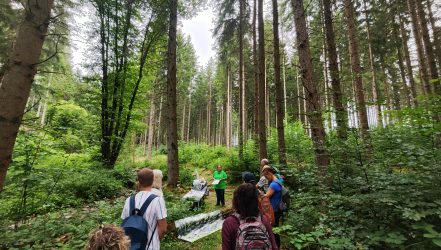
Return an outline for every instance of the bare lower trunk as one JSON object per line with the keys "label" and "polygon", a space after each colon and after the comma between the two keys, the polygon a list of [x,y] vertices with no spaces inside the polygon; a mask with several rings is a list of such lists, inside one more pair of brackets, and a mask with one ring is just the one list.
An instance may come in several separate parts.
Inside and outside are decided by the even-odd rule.
{"label": "bare lower trunk", "polygon": [[329,66],[331,81],[331,86],[332,98],[336,114],[337,132],[337,136],[342,139],[346,139],[347,135],[348,123],[347,112],[343,104],[343,94],[341,89],[340,76],[338,65],[338,61],[336,45],[333,24],[332,20],[331,1],[329,0],[323,0],[324,14],[324,19],[326,38],[327,49],[329,58]]}
{"label": "bare lower trunk", "polygon": [[399,16],[400,28],[400,32],[402,48],[403,51],[406,64],[406,71],[408,80],[408,84],[410,91],[413,105],[416,107],[418,104],[416,97],[417,97],[417,93],[413,74],[412,65],[410,58],[409,50],[408,45],[408,39],[407,32],[405,28],[403,19],[401,15]]}
{"label": "bare lower trunk", "polygon": [[381,100],[381,96],[379,84],[377,78],[377,74],[375,65],[374,54],[372,45],[371,32],[371,28],[369,20],[369,16],[366,4],[366,0],[363,0],[363,5],[365,14],[366,24],[367,37],[368,45],[369,57],[370,69],[372,76],[372,95],[374,100],[377,113],[377,117],[378,125],[379,127],[383,127],[382,116]]}
{"label": "bare lower trunk", "polygon": [[38,1],[28,1],[24,2],[24,17],[19,25],[14,46],[11,52],[10,57],[3,76],[0,83],[0,164],[0,191],[4,190],[3,189],[7,171],[12,158],[13,149],[30,92],[33,80],[36,73],[44,40],[50,20],[50,15],[53,4],[53,0],[42,0]]}
{"label": "bare lower trunk", "polygon": [[313,69],[309,45],[309,41],[306,24],[306,19],[303,4],[303,0],[293,0],[291,1],[294,12],[296,33],[297,37],[297,49],[299,57],[299,60],[303,85],[305,87],[307,102],[306,101],[307,114],[311,127],[311,134],[313,142],[317,167],[318,167],[318,176],[324,180],[326,179],[329,163],[329,156],[325,146],[326,135],[321,114],[321,110],[317,88],[313,81]]}
{"label": "bare lower trunk", "polygon": [[423,4],[421,0],[415,0],[416,7],[417,11],[417,16],[420,24],[423,43],[424,44],[425,54],[428,63],[430,76],[429,83],[433,86],[434,92],[441,96],[441,89],[438,71],[435,58],[435,54],[433,49],[433,45],[430,39],[429,31],[426,16],[424,9]]}
{"label": "bare lower trunk", "polygon": [[427,7],[432,30],[433,34],[433,44],[435,48],[436,56],[436,58],[438,62],[439,69],[441,70],[441,27],[437,26],[436,25],[436,21],[434,16],[432,12],[432,3],[435,1],[427,0]]}
{"label": "bare lower trunk", "polygon": [[259,81],[258,77],[259,77],[258,71],[257,38],[256,26],[257,6],[257,0],[253,0],[253,19],[252,23],[253,29],[252,27],[253,35],[253,58],[254,80],[254,90],[253,88],[254,94],[253,112],[254,122],[254,138],[257,143],[258,138],[259,124],[259,117],[258,119],[259,111],[258,99],[259,97]]}
{"label": "bare lower trunk", "polygon": [[150,161],[152,158],[152,151],[153,141],[154,131],[155,115],[154,117],[155,111],[155,103],[152,95],[151,97],[150,108],[148,127],[147,149],[147,157]]}
{"label": "bare lower trunk", "polygon": [[353,81],[355,92],[355,97],[357,106],[357,110],[359,122],[361,133],[363,137],[367,137],[369,128],[367,116],[366,106],[363,87],[362,76],[359,53],[358,48],[358,41],[354,15],[354,10],[352,0],[344,0],[345,16],[346,16],[348,33],[349,43],[349,48],[351,64],[351,69],[353,77]]}
{"label": "bare lower trunk", "polygon": [[407,0],[408,9],[410,13],[413,33],[415,40],[417,50],[419,66],[419,69],[422,82],[422,87],[425,94],[431,94],[432,92],[431,88],[429,84],[429,79],[426,68],[426,64],[423,46],[421,38],[421,32],[419,26],[419,24],[416,11],[415,10],[416,7],[414,3],[414,0]]}
{"label": "bare lower trunk", "polygon": [[232,128],[231,123],[231,89],[230,68],[228,64],[227,69],[227,94],[226,113],[226,131],[225,129],[226,134],[225,139],[226,137],[226,147],[229,148],[231,147],[231,133],[232,135],[231,128]]}
{"label": "bare lower trunk", "polygon": [[239,113],[239,127],[238,131],[239,147],[239,159],[243,161],[243,149],[245,129],[244,117],[245,117],[244,107],[245,101],[244,94],[245,90],[244,85],[244,54],[243,56],[244,50],[243,46],[244,40],[244,11],[245,5],[244,0],[239,0]]}
{"label": "bare lower trunk", "polygon": [[259,112],[259,155],[260,159],[267,158],[267,138],[266,127],[265,120],[266,122],[265,106],[265,102],[266,98],[265,93],[265,79],[266,81],[265,72],[265,52],[264,29],[263,4],[263,0],[258,0],[258,36],[259,40],[258,49],[259,61],[258,59],[259,77]]}
{"label": "bare lower trunk", "polygon": [[274,71],[276,94],[276,104],[275,102],[276,110],[276,119],[278,139],[278,143],[279,163],[282,165],[286,165],[286,151],[285,147],[284,124],[284,113],[285,115],[284,106],[284,100],[283,87],[281,82],[280,65],[280,48],[279,42],[278,7],[277,0],[272,0],[273,16],[273,34],[274,42],[273,40],[274,50]]}
{"label": "bare lower trunk", "polygon": [[170,187],[176,187],[179,179],[178,145],[177,140],[177,118],[176,109],[177,105],[176,94],[176,43],[177,25],[177,0],[170,0],[170,19],[168,49],[168,53],[167,57],[168,61],[167,78],[167,100],[168,112],[167,116],[168,120],[167,129],[168,168],[168,178],[167,185]]}

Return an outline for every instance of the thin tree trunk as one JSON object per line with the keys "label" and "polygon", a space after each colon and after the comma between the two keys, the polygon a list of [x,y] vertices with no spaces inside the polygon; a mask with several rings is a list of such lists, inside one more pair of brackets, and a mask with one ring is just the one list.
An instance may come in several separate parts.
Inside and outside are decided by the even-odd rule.
{"label": "thin tree trunk", "polygon": [[187,144],[190,140],[190,128],[191,112],[192,108],[191,107],[192,94],[190,91],[188,99],[189,100],[188,103],[188,109],[187,122],[186,139]]}
{"label": "thin tree trunk", "polygon": [[185,99],[182,112],[182,116],[181,133],[181,140],[184,141],[186,137],[185,133],[186,129],[185,131],[186,117],[186,110],[187,104]]}
{"label": "thin tree trunk", "polygon": [[297,49],[299,57],[299,61],[301,70],[302,81],[306,92],[306,97],[308,100],[306,104],[307,110],[307,114],[311,127],[311,134],[313,142],[316,162],[318,169],[318,176],[325,180],[327,175],[329,162],[329,156],[325,146],[326,136],[321,113],[321,109],[319,101],[319,95],[317,91],[317,88],[313,81],[313,69],[309,45],[309,39],[307,31],[305,14],[303,4],[303,0],[293,0],[291,1],[294,13],[297,42]]}
{"label": "thin tree trunk", "polygon": [[411,96],[414,107],[418,106],[418,105],[417,98],[416,100],[417,94],[416,87],[413,74],[412,66],[410,58],[409,50],[408,45],[408,39],[407,32],[405,28],[403,19],[401,15],[399,15],[400,29],[401,42],[405,60],[406,64],[406,71],[408,80],[408,84],[410,89]]}
{"label": "thin tree trunk", "polygon": [[424,10],[423,4],[421,0],[415,0],[416,7],[418,12],[417,11],[417,16],[420,24],[422,36],[425,52],[425,56],[426,56],[429,68],[430,78],[429,83],[434,86],[432,87],[438,95],[441,95],[441,89],[438,71],[435,58],[435,54],[433,48],[433,44],[431,43],[425,11]]}
{"label": "thin tree trunk", "polygon": [[167,138],[168,160],[168,181],[167,185],[170,187],[176,187],[179,179],[178,145],[177,140],[177,118],[176,109],[177,105],[176,94],[176,48],[177,40],[176,42],[177,26],[177,0],[170,0],[170,20],[168,43],[168,52],[167,57],[168,61],[167,78],[167,97],[168,111]]}
{"label": "thin tree trunk", "polygon": [[427,0],[427,7],[432,30],[433,34],[433,44],[435,48],[436,56],[438,62],[439,70],[441,70],[441,27],[437,27],[436,25],[436,21],[432,12],[432,5],[433,1]]}
{"label": "thin tree trunk", "polygon": [[417,50],[419,66],[420,75],[421,77],[423,90],[425,94],[431,94],[432,92],[429,82],[429,77],[427,73],[426,66],[424,51],[421,36],[418,19],[417,14],[415,9],[416,7],[413,0],[407,0],[408,9],[411,17],[412,28]]}
{"label": "thin tree trunk", "polygon": [[148,130],[147,149],[147,157],[150,161],[152,158],[152,150],[154,133],[155,115],[155,104],[154,100],[153,95],[151,96],[150,109],[148,126]]}
{"label": "thin tree trunk", "polygon": [[257,4],[256,0],[253,0],[253,19],[252,23],[253,29],[252,27],[253,37],[253,58],[254,80],[254,101],[253,105],[254,129],[254,133],[253,133],[255,141],[257,142],[259,133],[258,134],[259,128],[259,103],[259,78],[258,80],[259,75],[258,70],[257,39],[256,24],[257,8]]}
{"label": "thin tree trunk", "polygon": [[367,7],[366,2],[366,0],[363,0],[364,12],[365,12],[366,26],[367,35],[368,47],[369,55],[370,69],[372,76],[372,95],[374,100],[377,113],[378,126],[383,127],[382,117],[381,98],[381,93],[379,85],[377,78],[377,74],[375,65],[374,54],[372,45],[371,30],[371,26],[369,20],[369,16]]}
{"label": "thin tree trunk", "polygon": [[207,108],[207,142],[208,144],[212,144],[211,141],[211,129],[212,123],[211,119],[212,107],[212,89],[211,76],[210,76],[208,84],[209,84],[209,92]]}
{"label": "thin tree trunk", "polygon": [[230,67],[228,64],[227,69],[227,95],[226,114],[226,131],[225,129],[226,135],[226,147],[229,149],[231,146],[231,127],[232,129],[231,122],[231,86],[230,71]]}
{"label": "thin tree trunk", "polygon": [[363,87],[362,76],[358,47],[358,41],[356,27],[356,22],[354,16],[354,10],[352,0],[344,0],[344,10],[347,22],[348,35],[349,41],[349,48],[351,64],[351,68],[353,79],[358,115],[359,122],[362,135],[365,139],[368,135],[369,128],[367,116],[366,106]]}
{"label": "thin tree trunk", "polygon": [[19,25],[14,46],[11,51],[9,61],[0,83],[0,176],[0,191],[4,190],[3,189],[7,171],[12,158],[13,149],[25,109],[39,61],[43,44],[50,21],[51,8],[53,8],[53,0],[42,0],[38,1],[26,1],[23,3],[24,7],[24,15]]}
{"label": "thin tree trunk", "polygon": [[239,159],[243,161],[243,155],[244,133],[245,129],[244,116],[245,118],[244,107],[245,102],[244,93],[245,89],[244,88],[244,60],[243,51],[244,27],[244,9],[245,5],[244,0],[239,0],[239,113],[239,127],[238,131],[239,147]]}
{"label": "thin tree trunk", "polygon": [[274,71],[276,95],[276,104],[275,102],[276,110],[276,119],[278,139],[278,143],[279,163],[282,165],[286,165],[286,152],[284,130],[284,113],[285,115],[284,106],[284,94],[283,87],[281,82],[280,65],[280,56],[279,33],[279,28],[278,7],[277,0],[272,0],[273,16],[273,41],[274,49],[273,53],[274,57]]}
{"label": "thin tree trunk", "polygon": [[258,59],[259,72],[258,70],[259,75],[258,79],[259,79],[259,113],[259,159],[267,158],[267,137],[265,119],[266,121],[265,108],[265,79],[266,81],[265,72],[265,51],[264,28],[263,3],[263,0],[258,0],[258,36],[259,40],[258,49],[259,61]]}
{"label": "thin tree trunk", "polygon": [[332,17],[331,4],[331,0],[323,0],[324,14],[324,18],[327,47],[329,59],[329,66],[331,81],[331,88],[333,104],[336,111],[337,134],[338,138],[345,140],[347,137],[348,123],[347,112],[343,104],[343,94],[341,89],[340,76],[335,38]]}

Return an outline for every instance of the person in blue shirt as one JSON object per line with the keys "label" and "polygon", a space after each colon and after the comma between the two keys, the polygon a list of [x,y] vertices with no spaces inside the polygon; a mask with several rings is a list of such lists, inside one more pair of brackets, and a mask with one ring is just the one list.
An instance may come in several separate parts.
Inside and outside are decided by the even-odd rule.
{"label": "person in blue shirt", "polygon": [[[276,172],[271,166],[267,165],[265,165],[262,169],[262,175],[268,180],[269,186],[267,191],[264,195],[269,198],[274,211],[275,221],[274,227],[278,227],[282,213],[279,208],[279,203],[281,202],[282,196],[282,185],[276,176]],[[279,248],[280,248],[280,235],[276,234],[275,233],[276,242]]]}

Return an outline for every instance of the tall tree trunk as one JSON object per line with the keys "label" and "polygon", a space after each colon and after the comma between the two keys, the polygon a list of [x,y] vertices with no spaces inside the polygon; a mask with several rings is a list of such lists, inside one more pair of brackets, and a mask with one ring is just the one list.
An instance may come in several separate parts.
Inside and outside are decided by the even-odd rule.
{"label": "tall tree trunk", "polygon": [[366,24],[367,38],[369,55],[370,69],[372,76],[372,95],[374,100],[377,113],[377,117],[378,125],[379,127],[383,127],[383,122],[382,124],[383,119],[382,117],[381,96],[379,84],[377,78],[377,74],[375,64],[373,48],[372,44],[371,31],[371,27],[369,19],[368,8],[367,10],[366,0],[363,0],[363,5],[365,14]]}
{"label": "tall tree trunk", "polygon": [[212,87],[211,76],[210,76],[208,84],[209,84],[208,102],[207,107],[207,142],[210,146],[212,144],[211,139],[211,129],[212,123],[211,119],[212,107]]}
{"label": "tall tree trunk", "polygon": [[245,103],[244,92],[245,90],[244,85],[244,57],[243,52],[244,32],[244,12],[245,4],[244,0],[239,0],[239,127],[238,131],[239,143],[239,159],[243,161],[243,151],[245,124],[244,119],[245,115],[244,110]]}
{"label": "tall tree trunk", "polygon": [[423,90],[425,94],[431,94],[432,92],[429,82],[429,77],[427,73],[426,67],[426,63],[425,59],[424,50],[421,37],[421,32],[419,26],[418,18],[415,9],[416,8],[415,3],[413,0],[407,0],[407,3],[409,14],[410,12],[413,33],[415,40],[417,50],[419,66],[420,75],[421,77]]}
{"label": "tall tree trunk", "polygon": [[42,0],[38,1],[26,1],[23,3],[24,7],[24,15],[21,22],[18,27],[16,38],[6,69],[0,83],[0,176],[0,191],[4,190],[3,189],[7,171],[12,158],[13,149],[30,92],[33,80],[36,73],[42,48],[50,20],[50,14],[53,7],[53,0]]}
{"label": "tall tree trunk", "polygon": [[177,115],[176,110],[177,106],[176,93],[176,47],[177,43],[176,39],[177,31],[177,0],[170,0],[170,16],[168,44],[168,51],[167,58],[168,62],[167,75],[167,96],[168,112],[167,116],[168,120],[167,129],[167,138],[168,160],[168,181],[167,185],[170,187],[176,187],[179,179],[178,145],[177,140]]}
{"label": "tall tree trunk", "polygon": [[259,120],[259,159],[267,158],[267,146],[266,127],[265,120],[266,122],[265,106],[265,102],[266,98],[265,93],[265,79],[266,81],[265,72],[265,51],[264,28],[263,5],[263,0],[258,0],[258,36],[259,40],[258,49],[259,61],[258,59],[259,77],[259,96],[258,100],[259,110],[258,114]]}
{"label": "tall tree trunk", "polygon": [[313,81],[313,69],[309,45],[309,39],[306,24],[306,20],[303,3],[303,0],[292,0],[291,2],[294,13],[297,42],[297,49],[299,57],[299,61],[301,70],[302,81],[306,92],[307,104],[306,102],[307,110],[307,114],[311,127],[311,134],[313,142],[315,154],[316,162],[318,169],[318,176],[326,180],[329,162],[329,156],[325,146],[326,135],[321,114],[321,110],[317,88]]}
{"label": "tall tree trunk", "polygon": [[441,95],[441,89],[438,71],[435,58],[435,54],[433,49],[433,45],[430,39],[429,31],[426,16],[423,5],[422,0],[414,0],[417,8],[417,16],[420,24],[425,53],[429,67],[430,77],[429,83],[433,85],[433,88],[438,95]]}
{"label": "tall tree trunk", "polygon": [[408,81],[408,85],[410,89],[411,96],[414,107],[418,106],[417,98],[416,100],[417,94],[416,87],[413,74],[412,65],[410,58],[409,50],[408,45],[408,39],[407,32],[404,25],[403,17],[399,14],[400,30],[401,42],[405,60],[406,64],[406,70]]}
{"label": "tall tree trunk", "polygon": [[154,133],[155,113],[155,102],[153,96],[155,95],[151,95],[150,109],[148,125],[148,129],[147,148],[147,159],[151,160],[152,158],[152,150]]}
{"label": "tall tree trunk", "polygon": [[363,87],[362,76],[358,47],[358,42],[356,26],[356,21],[354,17],[354,10],[352,0],[344,0],[344,10],[347,22],[348,35],[349,43],[349,48],[351,64],[351,68],[353,79],[358,115],[359,122],[362,136],[365,138],[368,136],[368,132],[369,128],[367,116],[366,106]]}
{"label": "tall tree trunk", "polygon": [[441,70],[441,27],[437,27],[436,25],[436,21],[433,14],[432,9],[432,5],[433,1],[429,0],[427,0],[427,7],[432,30],[433,34],[433,44],[435,48],[436,56],[437,61],[438,61],[439,70]]}
{"label": "tall tree trunk", "polygon": [[189,95],[188,110],[187,121],[187,125],[186,142],[188,143],[190,139],[190,129],[191,113],[191,106],[192,94],[190,91]]}
{"label": "tall tree trunk", "polygon": [[258,132],[259,130],[259,116],[258,118],[259,112],[259,80],[258,65],[257,44],[256,19],[257,13],[257,0],[253,0],[253,18],[252,23],[253,29],[252,27],[253,37],[253,58],[254,80],[254,99],[253,107],[254,127],[254,133],[253,133],[255,141],[257,142],[259,134]]}
{"label": "tall tree trunk", "polygon": [[231,146],[231,133],[232,135],[231,128],[232,130],[231,121],[231,95],[232,90],[231,92],[232,85],[231,87],[230,71],[230,67],[231,66],[227,65],[227,94],[226,113],[226,131],[225,129],[226,134],[225,139],[226,137],[226,147],[229,149]]}
{"label": "tall tree trunk", "polygon": [[336,111],[337,134],[338,138],[345,140],[347,136],[348,123],[347,112],[343,104],[343,94],[341,89],[340,76],[338,64],[337,52],[334,31],[332,17],[331,4],[331,0],[323,0],[324,19],[325,27],[327,49],[329,58],[329,66],[331,81],[331,88],[333,104]]}
{"label": "tall tree trunk", "polygon": [[285,146],[284,125],[284,113],[285,115],[284,106],[284,94],[283,87],[281,82],[280,65],[280,56],[279,33],[279,28],[278,7],[277,0],[272,0],[273,16],[273,43],[274,49],[273,53],[274,59],[274,75],[275,79],[274,80],[276,92],[276,104],[275,102],[276,110],[276,119],[278,138],[278,143],[279,163],[282,165],[286,165],[286,150]]}

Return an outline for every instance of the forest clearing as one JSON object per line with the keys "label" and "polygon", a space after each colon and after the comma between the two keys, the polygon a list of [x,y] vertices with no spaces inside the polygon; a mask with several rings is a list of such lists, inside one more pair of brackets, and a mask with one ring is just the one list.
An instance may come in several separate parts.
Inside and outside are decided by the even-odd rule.
{"label": "forest clearing", "polygon": [[[146,217],[154,213],[155,231],[147,233],[160,243],[160,249],[227,249],[225,227],[191,243],[182,239],[183,232],[196,239],[196,231],[217,220],[225,222],[238,214],[237,226],[241,227],[250,218],[261,227],[269,241],[280,243],[280,249],[441,249],[441,0],[167,0],[28,0],[0,0],[0,249],[88,249],[93,233],[109,224],[124,228],[124,207],[129,205],[129,196],[146,192],[150,195],[156,177],[150,169],[162,171],[161,195],[146,208]],[[252,189],[257,216],[241,218],[239,191],[245,190],[245,172],[254,175]],[[263,197],[267,198],[273,218],[263,219]],[[203,193],[200,204],[195,198],[183,199],[195,190]],[[199,217],[187,225],[174,223]],[[267,189],[260,193],[261,181],[266,182]],[[286,204],[284,193],[289,192],[290,203]]]}

